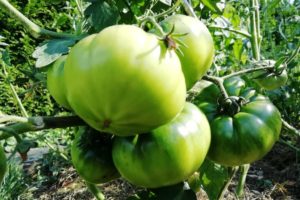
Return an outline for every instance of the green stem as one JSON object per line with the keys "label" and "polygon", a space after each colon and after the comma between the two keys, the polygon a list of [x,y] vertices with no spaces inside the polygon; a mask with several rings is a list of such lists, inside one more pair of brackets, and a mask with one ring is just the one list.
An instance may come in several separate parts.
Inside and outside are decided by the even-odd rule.
{"label": "green stem", "polygon": [[224,80],[223,78],[219,77],[212,76],[206,75],[201,79],[206,80],[212,82],[217,85],[220,90],[221,94],[224,99],[228,98],[229,96],[223,84]]}
{"label": "green stem", "polygon": [[236,33],[245,37],[250,38],[252,37],[251,34],[248,33],[248,32],[236,30],[237,29],[233,29],[229,27],[226,27],[214,25],[210,25],[207,27],[214,29],[221,29],[226,30],[231,32]]}
{"label": "green stem", "polygon": [[255,0],[255,9],[254,13],[255,11],[256,25],[256,30],[257,40],[258,50],[260,53],[260,49],[262,38],[260,28],[260,19],[259,4],[259,0]]}
{"label": "green stem", "polygon": [[154,16],[156,19],[162,17],[163,17],[172,13],[179,7],[182,2],[182,0],[177,0],[175,4],[169,9],[163,12],[158,14],[155,16]]}
{"label": "green stem", "polygon": [[196,14],[195,13],[193,8],[187,0],[183,0],[182,2],[183,8],[184,6],[185,11],[188,15],[193,17],[198,18]]}
{"label": "green stem", "polygon": [[94,184],[86,182],[86,185],[90,191],[94,196],[97,200],[105,200],[105,196],[104,195],[98,187]]}
{"label": "green stem", "polygon": [[[28,117],[28,114],[22,103],[22,102],[19,97],[13,85],[11,84],[13,83],[9,83],[10,88],[12,92],[13,97],[21,111],[21,112],[24,117]],[[2,61],[3,70],[5,78],[8,78],[8,73],[6,69],[6,64]]]}
{"label": "green stem", "polygon": [[161,26],[158,24],[153,16],[147,16],[147,17],[140,19],[139,18],[139,23],[137,24],[142,24],[148,22],[150,22],[159,32],[160,36],[164,37],[166,34],[163,30]]}
{"label": "green stem", "polygon": [[244,194],[244,187],[246,180],[247,174],[250,167],[250,164],[246,164],[244,165],[243,165],[239,167],[240,171],[240,175],[237,188],[236,191],[236,195],[237,193],[238,198],[242,198]]}
{"label": "green stem", "polygon": [[0,0],[0,7],[4,9],[10,16],[20,21],[24,27],[26,27],[33,36],[37,38],[43,35],[44,35],[56,38],[63,38],[76,37],[72,34],[64,33],[60,33],[56,32],[41,28],[41,27],[34,23],[30,20],[14,7],[6,0]]}
{"label": "green stem", "polygon": [[300,148],[297,147],[284,140],[280,138],[279,141],[281,143],[285,145],[286,145],[292,149],[297,152],[300,152]]}
{"label": "green stem", "polygon": [[268,69],[272,69],[275,67],[273,66],[269,66],[265,67],[259,67],[248,69],[243,70],[229,74],[222,77],[223,79],[227,79],[232,77],[242,75],[248,73],[252,73],[256,71],[264,70]]}
{"label": "green stem", "polygon": [[224,196],[233,178],[236,173],[238,168],[236,167],[229,167],[228,169],[229,177],[223,186],[221,191],[217,198],[217,200],[223,200],[224,198]]}
{"label": "green stem", "polygon": [[298,130],[294,127],[288,123],[288,122],[283,119],[281,119],[283,124],[283,127],[293,133],[299,136],[300,136],[300,130]]}
{"label": "green stem", "polygon": [[66,116],[64,117],[30,117],[28,118],[28,122],[22,122],[14,123],[3,126],[0,127],[2,131],[1,133],[0,131],[0,140],[6,139],[13,136],[11,132],[17,133],[15,134],[20,134],[32,131],[37,131],[46,129],[61,128],[80,126],[86,125],[86,124],[82,119],[77,116]]}
{"label": "green stem", "polygon": [[10,122],[19,122],[26,123],[28,122],[28,118],[24,117],[17,116],[11,115],[0,115],[0,125],[1,123]]}
{"label": "green stem", "polygon": [[260,54],[258,41],[257,26],[258,20],[257,22],[256,15],[258,5],[256,5],[256,0],[250,0],[250,8],[252,9],[250,19],[250,25],[251,39],[250,38],[252,48],[252,52],[254,59],[259,60],[260,58]]}

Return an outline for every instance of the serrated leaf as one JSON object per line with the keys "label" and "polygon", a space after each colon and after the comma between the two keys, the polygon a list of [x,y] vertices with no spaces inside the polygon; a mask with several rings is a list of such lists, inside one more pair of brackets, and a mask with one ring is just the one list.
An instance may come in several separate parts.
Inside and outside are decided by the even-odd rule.
{"label": "serrated leaf", "polygon": [[169,6],[171,6],[172,2],[172,0],[161,0],[159,1]]}
{"label": "serrated leaf", "polygon": [[36,63],[36,67],[39,68],[45,67],[46,66],[50,64],[60,57],[62,55],[68,53],[69,49],[69,47],[74,45],[76,41],[76,39],[71,38],[67,38],[65,39],[56,39],[48,41],[47,41],[43,43],[35,49],[32,56],[37,59]]}
{"label": "serrated leaf", "polygon": [[209,199],[217,199],[217,198],[221,191],[229,176],[228,173],[228,168],[217,164],[213,162],[206,159],[202,165],[199,171],[200,173],[201,183],[204,189],[209,197]]}
{"label": "serrated leaf", "polygon": [[115,5],[111,5],[106,2],[102,0],[98,1],[91,1],[91,3],[86,9],[84,12],[85,17],[86,17],[89,23],[97,33],[106,27],[116,24],[119,20],[119,18],[120,18],[118,9]]}

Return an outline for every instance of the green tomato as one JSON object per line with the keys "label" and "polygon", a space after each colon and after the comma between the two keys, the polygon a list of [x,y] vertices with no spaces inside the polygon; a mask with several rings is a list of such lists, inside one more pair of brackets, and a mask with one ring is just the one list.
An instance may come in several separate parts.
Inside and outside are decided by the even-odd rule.
{"label": "green tomato", "polygon": [[132,184],[149,188],[154,188],[171,185],[182,181],[186,179],[198,169],[202,163],[208,151],[210,143],[210,129],[209,124],[204,114],[194,105],[187,102],[182,112],[174,119],[170,122],[148,133],[138,135],[129,137],[116,137],[113,146],[112,154],[115,165],[122,176]]}
{"label": "green tomato", "polygon": [[[287,71],[285,70],[283,70],[281,74],[277,75],[278,74],[272,74],[269,76],[261,78],[255,78],[254,81],[261,87],[267,90],[273,90],[285,85],[288,79]],[[263,72],[259,71],[259,72],[254,73],[254,77],[258,77],[267,72]]]}
{"label": "green tomato", "polygon": [[54,62],[49,68],[48,72],[47,73],[47,87],[50,93],[57,103],[67,109],[71,110],[71,108],[67,100],[66,95],[66,91],[64,77],[64,66],[67,56],[62,56]]}
{"label": "green tomato", "polygon": [[84,128],[81,127],[78,132],[77,132],[71,148],[71,155],[73,164],[79,175],[86,181],[90,183],[97,184],[107,182],[116,178],[120,176],[113,163],[112,156],[112,139],[103,134],[99,134],[99,132],[93,129],[84,127]]}
{"label": "green tomato", "polygon": [[155,35],[144,32],[142,29],[132,25],[115,25],[102,30],[100,33],[89,36],[83,39],[72,48],[66,62],[65,68],[66,72],[65,77],[67,92],[67,99],[73,109],[84,121],[97,130],[112,133],[121,136],[127,136],[139,133],[147,132],[161,125],[170,121],[183,109],[185,100],[186,93],[184,76],[182,72],[180,62],[175,52],[167,49],[164,43],[158,39]]}
{"label": "green tomato", "polygon": [[214,55],[214,45],[212,37],[209,31],[205,25],[199,20],[193,17],[182,15],[173,15],[160,22],[165,32],[170,32],[174,28],[173,35],[183,35],[176,38],[174,38],[180,40],[180,43],[184,43],[184,45],[179,46],[180,50],[181,51],[177,51],[177,54],[180,59],[182,67],[185,77],[187,89],[190,89],[195,83],[197,81],[202,78],[211,66],[213,61]]}
{"label": "green tomato", "polygon": [[240,77],[234,77],[233,78],[225,80],[224,85],[230,96],[239,96],[244,98],[247,102],[241,106],[239,111],[234,114],[221,113],[217,102],[220,97],[219,89],[213,84],[203,81],[199,83],[200,94],[196,98],[196,103],[201,110],[205,113],[210,123],[212,138],[211,144],[208,155],[208,158],[217,163],[227,166],[237,166],[253,162],[260,159],[269,152],[279,137],[282,125],[280,113],[267,97],[257,94],[256,91],[245,87],[245,83]]}
{"label": "green tomato", "polygon": [[7,162],[5,154],[3,149],[0,145],[0,183],[1,183],[7,170]]}
{"label": "green tomato", "polygon": [[[264,71],[263,70],[254,72],[252,75],[254,81],[261,87],[267,90],[273,90],[278,88],[286,84],[288,77],[286,69],[284,69],[280,72],[282,73],[274,72],[273,70],[269,71],[268,70]],[[268,65],[269,66],[275,66],[276,62],[277,61],[271,60],[264,60],[264,64]],[[285,67],[281,65],[279,68]],[[279,70],[278,68],[277,72]]]}

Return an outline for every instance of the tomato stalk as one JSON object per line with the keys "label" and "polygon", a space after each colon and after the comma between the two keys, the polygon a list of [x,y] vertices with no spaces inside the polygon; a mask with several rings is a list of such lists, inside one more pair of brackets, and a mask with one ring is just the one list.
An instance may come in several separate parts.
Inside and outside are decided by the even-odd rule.
{"label": "tomato stalk", "polygon": [[220,90],[221,94],[224,99],[227,99],[229,96],[223,84],[224,80],[223,78],[214,76],[205,75],[202,79],[205,80],[212,82],[217,85]]}
{"label": "tomato stalk", "polygon": [[260,30],[259,25],[260,27],[259,14],[259,5],[257,0],[250,0],[250,8],[252,9],[250,19],[250,29],[251,35],[252,37],[250,38],[252,49],[252,53],[255,60],[260,60],[260,52],[259,41],[259,37],[260,33],[259,32]]}
{"label": "tomato stalk", "polygon": [[[22,102],[19,97],[13,85],[11,85],[13,84],[9,82],[9,85],[12,92],[12,94],[16,102],[20,109],[22,114],[24,117],[28,117],[28,116],[27,112],[22,103]],[[6,69],[6,65],[4,61],[2,61],[1,64],[3,68],[3,73],[6,79],[7,77],[8,79],[8,73]]]}
{"label": "tomato stalk", "polygon": [[78,126],[86,125],[86,124],[82,119],[77,116],[52,117],[43,117],[39,116],[37,117],[31,117],[27,118],[28,122],[21,122],[4,125],[5,126],[0,127],[2,132],[2,134],[0,131],[0,140],[6,139],[13,136],[15,136],[11,134],[12,131],[17,134],[21,134],[26,132],[44,130],[42,129],[62,128]]}
{"label": "tomato stalk", "polygon": [[104,195],[98,187],[94,184],[93,184],[86,182],[86,185],[90,191],[94,196],[97,200],[105,200],[105,196]]}
{"label": "tomato stalk", "polygon": [[247,164],[243,165],[239,167],[240,175],[240,176],[237,188],[236,189],[236,194],[238,198],[242,198],[242,197],[244,194],[244,186],[246,181],[246,177],[249,169],[250,168],[250,164]]}
{"label": "tomato stalk", "polygon": [[42,28],[33,22],[25,16],[18,10],[13,6],[6,0],[0,0],[0,7],[4,9],[10,16],[20,21],[22,25],[28,29],[30,34],[34,37],[37,38],[38,38],[41,36],[48,36],[56,38],[63,38],[78,37],[74,35],[66,33],[60,33],[52,31]]}
{"label": "tomato stalk", "polygon": [[222,189],[221,192],[220,192],[218,197],[217,200],[223,200],[224,198],[224,196],[230,184],[238,169],[238,167],[228,167],[228,174],[229,174],[228,178],[224,184]]}

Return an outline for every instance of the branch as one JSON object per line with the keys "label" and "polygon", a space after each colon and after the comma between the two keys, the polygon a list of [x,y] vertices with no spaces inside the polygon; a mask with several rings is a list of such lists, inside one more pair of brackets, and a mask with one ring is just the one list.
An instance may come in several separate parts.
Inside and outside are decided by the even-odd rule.
{"label": "branch", "polygon": [[210,25],[207,27],[214,29],[221,29],[229,31],[235,33],[239,34],[248,38],[251,38],[251,34],[250,34],[247,32],[238,30],[228,27],[219,26],[215,25]]}
{"label": "branch", "polygon": [[297,129],[291,125],[286,121],[283,119],[281,119],[283,124],[283,127],[293,133],[299,136],[300,136],[300,130]]}
{"label": "branch", "polygon": [[0,140],[6,139],[14,135],[10,134],[12,133],[21,134],[26,132],[43,130],[45,129],[64,128],[68,127],[81,126],[86,125],[86,124],[82,119],[77,116],[73,116],[53,117],[47,117],[49,116],[43,117],[39,116],[37,117],[31,117],[27,118],[28,122],[21,122],[9,124],[2,127],[1,126],[2,133],[0,133]]}
{"label": "branch", "polygon": [[229,97],[223,84],[224,80],[223,78],[219,77],[212,76],[206,75],[201,78],[204,80],[206,80],[212,82],[216,84],[220,90],[221,94],[224,98],[225,99]]}
{"label": "branch", "polygon": [[60,33],[56,32],[41,28],[41,27],[34,23],[30,20],[14,7],[6,0],[0,0],[0,7],[12,17],[18,20],[22,23],[22,25],[26,27],[33,36],[33,37],[37,38],[43,35],[50,36],[56,38],[63,38],[76,37],[75,35],[66,33]]}
{"label": "branch", "polygon": [[185,10],[188,15],[193,17],[198,18],[196,14],[195,13],[193,8],[187,0],[183,0],[182,3]]}
{"label": "branch", "polygon": [[275,67],[273,66],[269,66],[265,67],[265,66],[263,67],[259,67],[248,69],[243,70],[229,74],[230,75],[226,75],[221,78],[226,79],[227,79],[232,77],[242,75],[247,73],[251,73],[257,71],[263,70],[272,69]]}
{"label": "branch", "polygon": [[182,2],[182,0],[177,0],[175,4],[169,9],[161,13],[156,15],[155,17],[156,19],[161,17],[165,17],[164,16],[172,13],[179,7]]}
{"label": "branch", "polygon": [[258,37],[258,33],[257,26],[259,26],[259,22],[256,17],[257,17],[257,10],[259,5],[255,4],[258,2],[255,0],[250,0],[250,8],[252,9],[250,17],[250,25],[251,39],[250,37],[251,42],[252,52],[254,59],[259,60],[260,58],[259,41]]}

